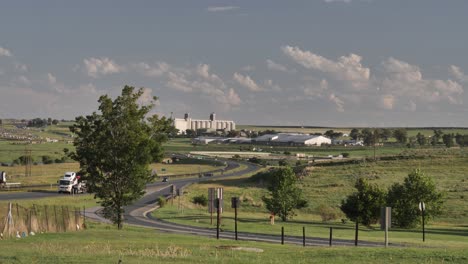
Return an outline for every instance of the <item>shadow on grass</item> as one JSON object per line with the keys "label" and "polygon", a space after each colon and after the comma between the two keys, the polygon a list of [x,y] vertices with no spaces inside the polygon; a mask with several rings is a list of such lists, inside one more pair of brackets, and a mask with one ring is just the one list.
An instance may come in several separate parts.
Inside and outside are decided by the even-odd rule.
{"label": "shadow on grass", "polygon": [[[217,179],[215,183],[218,185],[228,187],[240,187],[238,188],[247,187],[251,187],[266,188],[266,185],[256,181],[252,180],[251,177],[250,178],[234,179],[229,179],[221,180]],[[201,185],[205,184],[205,185],[214,183],[214,181],[207,181],[203,182],[197,183]]]}
{"label": "shadow on grass", "polygon": [[[441,228],[426,228],[425,233],[428,234],[444,235],[457,236],[468,236],[468,230],[455,229]],[[420,229],[391,229],[392,232],[411,233],[422,233],[422,228],[418,228]]]}

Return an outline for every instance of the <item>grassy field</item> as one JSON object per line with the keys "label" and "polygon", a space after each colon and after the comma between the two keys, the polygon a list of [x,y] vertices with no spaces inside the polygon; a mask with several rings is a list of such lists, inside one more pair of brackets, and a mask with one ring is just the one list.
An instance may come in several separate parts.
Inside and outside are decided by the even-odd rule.
{"label": "grassy field", "polygon": [[[309,168],[309,173],[301,183],[306,197],[309,202],[309,206],[299,212],[293,220],[286,223],[277,222],[273,227],[269,223],[269,214],[266,210],[261,199],[267,192],[263,183],[242,179],[225,180],[214,183],[202,183],[191,186],[181,198],[181,208],[178,201],[172,206],[167,206],[153,213],[159,218],[179,223],[206,227],[210,227],[210,217],[206,208],[195,205],[191,202],[194,196],[206,195],[209,187],[224,187],[225,213],[222,229],[233,230],[233,209],[229,208],[230,198],[236,196],[241,198],[240,219],[240,227],[242,231],[280,234],[280,225],[284,225],[288,233],[300,235],[302,231],[302,226],[306,226],[312,234],[326,238],[330,226],[335,227],[335,237],[353,239],[353,223],[342,224],[341,220],[344,216],[339,209],[340,201],[354,191],[353,184],[358,177],[366,177],[370,182],[386,188],[396,182],[402,182],[409,172],[414,169],[419,168],[434,180],[439,190],[445,193],[445,210],[443,214],[429,223],[428,227],[430,240],[426,245],[437,246],[443,243],[449,244],[455,247],[468,247],[468,227],[466,223],[468,219],[468,176],[466,172],[468,168],[468,153],[463,149],[433,151],[424,157],[418,156],[414,158],[395,160],[383,160],[376,162],[366,162],[362,161],[354,164],[327,166],[314,166]],[[391,237],[393,242],[417,244],[421,241],[420,229],[410,230],[392,229]],[[365,240],[382,241],[383,233],[377,227],[369,228],[362,227],[360,237]],[[320,215],[320,207],[326,207],[336,213],[336,220],[328,222],[322,222]]]}
{"label": "grassy field", "polygon": [[[33,162],[41,163],[43,154],[55,159],[64,157],[63,149],[66,148],[73,150],[73,145],[68,143],[72,138],[68,128],[73,123],[69,122],[65,122],[54,126],[50,126],[43,128],[32,128],[28,130],[19,129],[17,133],[29,133],[44,138],[60,139],[58,143],[47,143],[27,145],[21,144],[21,142],[0,140],[0,162],[6,163],[10,163],[15,159],[25,154],[26,147],[31,150]],[[338,155],[344,152],[351,153],[352,156],[358,157],[373,156],[373,148],[317,147],[277,147],[255,146],[232,144],[224,144],[192,145],[189,138],[173,138],[163,145],[167,153],[176,152],[205,151],[237,151],[243,148],[247,148],[251,147],[260,148],[267,152],[281,152],[288,151],[294,153],[307,153],[311,155]],[[238,125],[238,130],[243,129],[259,131],[262,130],[275,130],[279,132],[308,133],[323,133],[329,129],[349,134],[352,128],[318,128],[286,127]],[[409,138],[420,132],[426,136],[433,136],[433,129],[425,128],[407,128]],[[392,155],[397,154],[405,150],[405,147],[385,147],[379,149],[380,155]],[[445,128],[441,130],[445,133],[453,133],[468,134],[468,128],[455,128],[451,129]],[[3,128],[13,129],[14,127],[9,124],[4,124]],[[388,141],[395,141],[392,138]]]}
{"label": "grassy field", "polygon": [[[1,241],[0,263],[116,263],[120,260],[124,263],[267,263],[416,263],[466,263],[468,259],[467,253],[462,249],[452,248],[448,246],[415,248],[388,248],[308,247],[304,248],[299,246],[240,241],[222,240],[189,235],[182,235],[170,234],[137,227],[126,227],[121,232],[105,224],[88,224],[88,230],[70,233],[48,233],[22,239]],[[249,252],[248,249],[257,249],[263,252]],[[232,250],[241,247],[247,250]]]}

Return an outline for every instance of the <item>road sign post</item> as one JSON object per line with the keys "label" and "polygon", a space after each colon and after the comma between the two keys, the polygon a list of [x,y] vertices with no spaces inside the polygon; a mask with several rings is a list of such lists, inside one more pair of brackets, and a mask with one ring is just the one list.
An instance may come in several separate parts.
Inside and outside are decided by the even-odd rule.
{"label": "road sign post", "polygon": [[240,202],[240,199],[237,197],[232,197],[231,200],[231,207],[234,208],[235,214],[235,240],[238,240],[238,236],[237,219],[237,210],[239,206]]}
{"label": "road sign post", "polygon": [[419,205],[419,210],[421,211],[422,215],[422,228],[423,238],[423,242],[425,242],[425,204],[424,202],[420,202]]}
{"label": "road sign post", "polygon": [[210,223],[212,226],[213,222],[213,213],[214,213],[216,209],[215,202],[216,199],[220,199],[220,204],[221,208],[220,209],[220,213],[224,212],[223,211],[222,204],[223,206],[223,188],[209,188],[208,191],[208,208],[210,215]]}
{"label": "road sign post", "polygon": [[382,207],[381,210],[381,230],[384,230],[385,232],[385,247],[388,247],[388,230],[390,226],[391,228],[391,207]]}
{"label": "road sign post", "polygon": [[219,239],[220,223],[220,207],[221,207],[220,203],[220,199],[218,198],[217,197],[215,201],[217,212],[217,222],[216,235],[217,239]]}

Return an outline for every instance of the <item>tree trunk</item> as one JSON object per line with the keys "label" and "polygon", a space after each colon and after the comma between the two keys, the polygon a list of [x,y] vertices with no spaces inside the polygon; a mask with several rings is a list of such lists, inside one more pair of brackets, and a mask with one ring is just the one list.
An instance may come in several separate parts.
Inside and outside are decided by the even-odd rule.
{"label": "tree trunk", "polygon": [[119,204],[117,207],[116,214],[117,212],[117,224],[118,230],[121,230],[123,227],[123,221],[122,212],[122,208]]}

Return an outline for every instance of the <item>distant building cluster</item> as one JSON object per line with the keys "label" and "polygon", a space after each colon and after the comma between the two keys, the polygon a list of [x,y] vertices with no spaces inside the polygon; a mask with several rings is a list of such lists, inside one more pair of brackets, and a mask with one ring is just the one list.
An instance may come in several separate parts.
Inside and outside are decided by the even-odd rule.
{"label": "distant building cluster", "polygon": [[49,137],[44,138],[40,137],[37,135],[30,132],[30,128],[26,127],[20,127],[22,128],[12,129],[6,129],[0,128],[0,139],[9,140],[7,141],[12,141],[12,144],[38,144],[46,142],[49,143],[58,143],[59,141],[58,139],[48,138]]}
{"label": "distant building cluster", "polygon": [[267,134],[254,138],[227,138],[205,137],[199,137],[192,140],[192,142],[197,144],[220,143],[227,143],[248,144],[271,145],[299,146],[320,146],[324,144],[331,144],[332,140],[324,136],[318,135],[313,135],[290,133],[280,133],[278,134]]}
{"label": "distant building cluster", "polygon": [[235,121],[221,120],[216,120],[216,114],[211,112],[209,120],[196,119],[192,119],[188,113],[186,113],[183,119],[177,118],[173,119],[174,128],[178,129],[180,134],[185,134],[186,130],[190,129],[195,131],[203,129],[208,130],[218,130],[231,131],[236,129]]}

